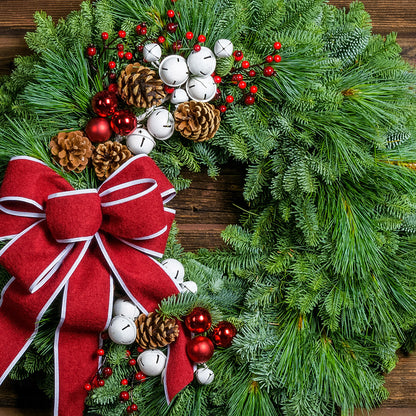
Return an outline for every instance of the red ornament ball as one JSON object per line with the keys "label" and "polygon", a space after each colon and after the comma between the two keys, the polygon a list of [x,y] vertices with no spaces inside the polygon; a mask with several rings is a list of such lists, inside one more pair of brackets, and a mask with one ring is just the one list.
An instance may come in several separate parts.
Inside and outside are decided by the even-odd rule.
{"label": "red ornament ball", "polygon": [[91,45],[88,47],[87,48],[86,52],[89,57],[92,57],[96,55],[97,51],[95,46]]}
{"label": "red ornament ball", "polygon": [[143,36],[147,34],[147,27],[142,27],[140,30],[140,35],[144,35]]}
{"label": "red ornament ball", "polygon": [[111,116],[116,110],[118,103],[117,98],[115,94],[108,91],[108,90],[98,92],[93,98],[92,101],[92,107],[94,112],[99,116],[104,117]]}
{"label": "red ornament ball", "polygon": [[254,94],[257,93],[258,89],[258,87],[254,85],[250,87],[250,93]]}
{"label": "red ornament ball", "polygon": [[241,61],[243,58],[243,52],[239,50],[235,51],[234,51],[233,55],[235,60],[237,61]]}
{"label": "red ornament ball", "polygon": [[126,391],[122,391],[119,396],[119,399],[122,401],[127,401],[130,397],[129,393]]}
{"label": "red ornament ball", "polygon": [[104,349],[98,349],[97,351],[97,355],[100,356],[104,356],[105,352]]}
{"label": "red ornament ball", "polygon": [[123,51],[124,49],[124,44],[120,43],[116,45],[116,47],[118,51]]}
{"label": "red ornament ball", "polygon": [[207,362],[212,356],[214,352],[214,346],[211,340],[204,336],[199,335],[190,340],[187,344],[186,349],[188,356],[193,363],[199,364]]}
{"label": "red ornament ball", "polygon": [[137,351],[139,354],[145,351],[144,350],[144,349],[140,347],[137,347]]}
{"label": "red ornament ball", "polygon": [[102,32],[101,35],[102,40],[107,40],[109,38],[109,34],[106,32]]}
{"label": "red ornament ball", "polygon": [[131,60],[133,57],[132,53],[131,52],[127,52],[125,53],[125,57],[127,60]]}
{"label": "red ornament ball", "polygon": [[137,381],[144,382],[146,380],[146,376],[142,371],[135,373],[135,378]]}
{"label": "red ornament ball", "polygon": [[269,63],[273,62],[273,56],[269,55],[265,58],[265,61]]}
{"label": "red ornament ball", "polygon": [[233,74],[232,80],[238,82],[242,81],[243,79],[243,75],[241,74],[235,74],[234,76]]}
{"label": "red ornament ball", "polygon": [[158,37],[158,43],[162,44],[163,43],[167,40],[166,39],[165,37],[161,35],[161,36]]}
{"label": "red ornament ball", "polygon": [[144,45],[143,44],[139,44],[138,46],[137,44],[137,50],[138,52],[142,52],[144,48]]}
{"label": "red ornament ball", "polygon": [[142,25],[140,24],[136,26],[135,30],[138,35],[140,35],[140,31],[142,27]]}
{"label": "red ornament ball", "polygon": [[249,68],[250,64],[249,61],[243,61],[241,65],[243,66],[241,67],[245,69]]}
{"label": "red ornament ball", "polygon": [[129,414],[132,414],[133,412],[130,405],[126,408],[126,412]]}
{"label": "red ornament ball", "polygon": [[84,386],[84,389],[87,391],[91,391],[92,389],[92,385],[90,383],[86,383]]}
{"label": "red ornament ball", "polygon": [[234,101],[234,97],[232,95],[228,95],[226,98],[226,102],[228,103],[232,103]]}
{"label": "red ornament ball", "polygon": [[192,310],[185,318],[185,325],[189,331],[197,333],[202,333],[209,330],[211,326],[212,322],[211,316],[208,310],[204,308],[198,307]]}
{"label": "red ornament ball", "polygon": [[239,88],[241,89],[245,89],[247,85],[245,81],[240,81],[238,85]]}
{"label": "red ornament ball", "polygon": [[113,83],[108,86],[108,91],[115,94],[116,93],[118,92],[118,88],[117,84]]}
{"label": "red ornament ball", "polygon": [[201,46],[199,44],[195,44],[193,47],[193,49],[195,52],[199,52],[201,50]]}
{"label": "red ornament ball", "polygon": [[219,110],[221,113],[225,113],[227,109],[228,108],[224,105],[220,105],[222,106],[219,106]]}
{"label": "red ornament ball", "polygon": [[203,43],[206,41],[206,37],[203,35],[199,35],[197,39],[198,39],[198,42]]}
{"label": "red ornament ball", "polygon": [[93,142],[104,142],[109,140],[112,135],[112,130],[110,125],[110,121],[106,118],[102,117],[95,117],[90,120],[87,124],[85,128],[85,132],[90,140]]}
{"label": "red ornament ball", "polygon": [[132,403],[130,407],[131,407],[131,409],[133,412],[138,410],[138,406],[134,403]]}
{"label": "red ornament ball", "polygon": [[167,15],[169,18],[173,18],[175,15],[175,14],[174,10],[171,10],[171,9],[167,11]]}
{"label": "red ornament ball", "polygon": [[116,63],[114,61],[110,61],[108,64],[108,65],[110,69],[114,69],[116,67]]}
{"label": "red ornament ball", "polygon": [[124,56],[124,52],[120,51],[118,52],[118,56],[121,60]]}
{"label": "red ornament ball", "polygon": [[98,386],[103,387],[105,384],[105,380],[101,379],[98,381]]}
{"label": "red ornament ball", "polygon": [[111,367],[105,367],[103,370],[103,377],[106,378],[110,377],[111,376],[113,372]]}
{"label": "red ornament ball", "polygon": [[164,85],[164,91],[168,94],[172,94],[174,92],[175,88],[167,86],[168,85]]}
{"label": "red ornament ball", "polygon": [[172,48],[175,52],[179,51],[182,47],[182,42],[180,41],[175,41],[174,43],[173,41]]}
{"label": "red ornament ball", "polygon": [[275,55],[274,57],[274,61],[277,63],[281,61],[281,56],[279,55]]}
{"label": "red ornament ball", "polygon": [[122,385],[128,385],[128,380],[126,379],[122,379],[120,383]]}
{"label": "red ornament ball", "polygon": [[275,50],[279,50],[281,47],[282,46],[280,42],[275,42],[273,46]]}
{"label": "red ornament ball", "polygon": [[[235,336],[237,332],[235,327],[232,323],[225,321],[221,321],[214,329],[211,337],[212,337],[213,341],[217,346],[225,348],[229,347],[231,345],[232,341]],[[245,100],[249,97],[253,99],[252,105],[254,102],[254,96],[247,95]],[[244,102],[248,105],[251,104]]]}
{"label": "red ornament ball", "polygon": [[248,74],[250,78],[251,77],[255,77],[257,73],[256,72],[255,70],[250,70]]}
{"label": "red ornament ball", "polygon": [[124,30],[120,30],[118,33],[118,37],[123,38],[127,37],[126,36],[126,32]]}
{"label": "red ornament ball", "polygon": [[268,66],[264,68],[263,72],[264,76],[269,77],[274,75],[275,71],[273,67],[269,66]]}
{"label": "red ornament ball", "polygon": [[120,110],[122,111],[115,112],[111,120],[111,127],[115,133],[123,136],[127,135],[136,128],[137,124],[136,116],[128,110]]}
{"label": "red ornament ball", "polygon": [[194,36],[193,32],[189,31],[188,31],[185,36],[187,38],[185,39],[192,40]]}
{"label": "red ornament ball", "polygon": [[129,365],[131,366],[135,366],[136,364],[136,360],[133,358],[129,360]]}
{"label": "red ornament ball", "polygon": [[217,75],[213,77],[214,82],[217,84],[221,83],[222,79],[220,76]]}
{"label": "red ornament ball", "polygon": [[177,29],[178,25],[179,24],[171,22],[167,24],[166,29],[169,33],[175,33]]}

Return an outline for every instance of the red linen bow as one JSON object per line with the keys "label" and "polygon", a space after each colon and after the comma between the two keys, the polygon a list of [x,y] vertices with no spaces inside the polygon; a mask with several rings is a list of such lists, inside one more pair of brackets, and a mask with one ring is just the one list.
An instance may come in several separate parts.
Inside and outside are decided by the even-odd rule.
{"label": "red linen bow", "polygon": [[[99,333],[107,327],[111,318],[113,298],[113,275],[132,301],[145,313],[154,309],[163,298],[180,292],[177,285],[165,272],[161,265],[149,255],[162,257],[175,212],[163,206],[176,195],[172,186],[150,157],[140,155],[129,160],[102,184],[100,188],[75,191],[69,183],[39,160],[28,157],[13,158],[9,163],[0,191],[0,239],[12,239],[0,252],[0,262],[13,277],[3,290],[0,303],[0,385],[36,335],[40,319],[58,294],[63,290],[61,319],[55,335],[55,416],[82,416],[86,392],[82,387],[98,369],[99,361],[95,353],[99,345]],[[193,379],[193,369],[185,350],[187,339],[182,326],[178,339],[170,346],[165,378],[165,391],[168,402]]]}

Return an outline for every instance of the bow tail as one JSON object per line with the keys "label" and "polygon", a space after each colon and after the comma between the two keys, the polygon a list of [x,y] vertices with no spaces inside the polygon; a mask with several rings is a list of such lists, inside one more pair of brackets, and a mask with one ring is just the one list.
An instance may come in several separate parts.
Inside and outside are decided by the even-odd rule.
{"label": "bow tail", "polygon": [[81,261],[65,287],[62,305],[61,320],[55,334],[55,416],[73,416],[82,414],[87,393],[83,388],[85,384],[91,380],[97,371],[100,361],[96,351],[101,345],[100,333],[108,326],[111,317],[113,298],[113,281],[108,271],[98,257],[94,255],[93,250],[88,250]]}
{"label": "bow tail", "polygon": [[[143,312],[147,313],[155,309],[162,299],[180,293],[177,285],[166,273],[160,263],[109,235],[97,234],[96,237],[102,252],[112,271],[129,297]],[[186,345],[190,338],[189,334],[181,323],[178,339],[169,347],[168,361],[165,378],[165,392],[168,402],[193,380],[193,366],[186,353]]]}

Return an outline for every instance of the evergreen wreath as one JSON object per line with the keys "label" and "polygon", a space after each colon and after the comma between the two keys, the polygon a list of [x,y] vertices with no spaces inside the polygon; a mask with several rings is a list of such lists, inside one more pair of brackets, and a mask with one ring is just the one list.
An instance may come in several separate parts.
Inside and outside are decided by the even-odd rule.
{"label": "evergreen wreath", "polygon": [[[198,292],[186,291],[161,301],[153,326],[160,327],[160,319],[189,317],[198,306],[210,311],[214,328],[225,321],[238,329],[230,347],[217,348],[208,363],[215,376],[213,383],[192,381],[167,405],[159,377],[132,376],[137,343],[126,357],[126,347],[106,340],[104,365],[91,381],[85,414],[108,416],[129,414],[195,416],[275,415],[298,416],[353,414],[354,407],[373,408],[387,397],[382,374],[390,371],[397,362],[396,349],[413,347],[416,322],[416,129],[415,70],[401,58],[395,34],[384,37],[372,34],[370,18],[359,1],[352,3],[348,12],[328,5],[325,0],[120,0],[83,1],[80,9],[55,25],[45,13],[36,13],[37,30],[25,38],[34,55],[15,58],[16,70],[0,84],[0,166],[3,173],[11,157],[25,155],[39,159],[78,189],[96,188],[110,169],[115,170],[132,155],[116,140],[90,148],[83,132],[98,112],[91,103],[99,92],[125,88],[128,121],[112,127],[122,135],[129,134],[135,122],[154,104],[173,110],[173,104],[164,100],[173,92],[170,85],[162,89],[148,69],[126,67],[137,62],[158,72],[156,68],[142,59],[145,46],[152,42],[161,46],[163,55],[188,55],[204,46],[212,49],[219,38],[232,42],[234,54],[217,60],[216,75],[220,90],[212,102],[218,109],[199,108],[213,122],[222,114],[216,134],[203,141],[187,140],[184,125],[167,140],[158,141],[150,156],[179,192],[191,184],[180,175],[183,167],[197,173],[204,167],[213,178],[221,174],[221,166],[234,159],[245,168],[244,198],[248,206],[242,212],[240,225],[229,225],[222,235],[230,248],[186,254],[176,240],[177,227],[172,229],[164,257],[181,260],[187,280],[197,283]],[[33,343],[11,372],[11,377],[18,380],[41,370],[43,390],[53,397],[53,337],[61,315],[59,298],[44,315]],[[128,76],[134,70],[149,89],[138,94]],[[5,287],[11,276],[1,268],[1,287]],[[80,151],[70,158],[64,151],[75,148]],[[111,153],[119,155],[117,161],[104,159]],[[82,158],[96,155],[92,166]],[[190,107],[178,114],[183,118]]]}

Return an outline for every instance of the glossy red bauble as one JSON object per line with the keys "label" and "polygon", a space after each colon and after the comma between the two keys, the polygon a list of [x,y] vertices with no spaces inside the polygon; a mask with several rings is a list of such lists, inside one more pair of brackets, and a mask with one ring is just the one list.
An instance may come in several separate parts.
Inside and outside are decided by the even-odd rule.
{"label": "glossy red bauble", "polygon": [[167,40],[166,39],[165,37],[161,35],[161,36],[158,37],[158,43],[162,44],[163,43]]}
{"label": "glossy red bauble", "polygon": [[[230,346],[237,332],[235,327],[232,323],[225,321],[220,321],[214,329],[211,336],[212,339],[215,344],[220,347],[226,348]],[[254,96],[248,95],[246,97],[252,97],[254,102]]]}
{"label": "glossy red bauble", "polygon": [[193,32],[189,31],[190,32],[187,32],[185,36],[186,38],[186,39],[190,40],[193,39],[194,35]]}
{"label": "glossy red bauble", "polygon": [[241,89],[245,89],[247,85],[245,81],[240,81],[238,85],[239,88]]}
{"label": "glossy red bauble", "polygon": [[235,60],[237,61],[241,61],[243,58],[243,52],[239,50],[235,51],[234,51],[233,55]]}
{"label": "glossy red bauble", "polygon": [[274,75],[275,71],[273,67],[269,66],[268,66],[264,68],[263,72],[264,76],[269,77]]}
{"label": "glossy red bauble", "polygon": [[128,385],[128,380],[126,379],[122,379],[120,383],[122,385]]}
{"label": "glossy red bauble", "polygon": [[179,24],[171,22],[167,24],[166,29],[169,33],[175,33],[177,29],[178,25]]}
{"label": "glossy red bauble", "polygon": [[91,391],[92,389],[92,385],[90,383],[86,383],[84,386],[84,389],[87,391]]}
{"label": "glossy red bauble", "polygon": [[109,38],[109,34],[106,32],[102,32],[101,35],[102,40],[107,40]]}
{"label": "glossy red bauble", "polygon": [[174,43],[173,41],[172,48],[175,52],[179,51],[182,47],[182,42],[180,41],[175,41]]}
{"label": "glossy red bauble", "polygon": [[214,82],[217,84],[221,83],[222,79],[220,76],[217,75],[213,77]]}
{"label": "glossy red bauble", "polygon": [[241,65],[243,66],[241,67],[245,69],[249,68],[250,64],[249,61],[243,61]]}
{"label": "glossy red bauble", "polygon": [[95,56],[97,52],[96,47],[91,45],[87,48],[86,52],[89,57]]}
{"label": "glossy red bauble", "polygon": [[129,393],[126,391],[122,391],[119,396],[119,399],[122,401],[127,401],[130,397]]}
{"label": "glossy red bauble", "polygon": [[226,98],[226,102],[228,103],[232,103],[234,101],[234,97],[230,95],[229,94]]}
{"label": "glossy red bauble", "polygon": [[112,61],[111,60],[108,64],[108,65],[110,69],[114,69],[116,66],[116,62]]}
{"label": "glossy red bauble", "polygon": [[279,42],[275,42],[273,46],[275,50],[279,50],[281,47],[281,43]]}
{"label": "glossy red bauble", "polygon": [[118,36],[121,38],[125,38],[126,36],[126,32],[124,30],[120,30],[118,33]]}
{"label": "glossy red bauble", "polygon": [[142,371],[135,373],[135,380],[142,382],[144,382],[146,380],[146,376]]}
{"label": "glossy red bauble", "polygon": [[136,364],[136,360],[133,358],[129,360],[129,365],[131,366],[135,366]]}
{"label": "glossy red bauble", "polygon": [[248,74],[250,77],[255,77],[257,73],[256,72],[255,70],[250,70]]}
{"label": "glossy red bauble", "polygon": [[195,44],[193,47],[193,49],[195,52],[199,52],[201,50],[201,46],[199,44]]}
{"label": "glossy red bauble", "polygon": [[274,61],[277,63],[281,61],[281,56],[279,55],[275,55],[274,57]]}
{"label": "glossy red bauble", "polygon": [[104,349],[98,349],[97,351],[97,355],[100,356],[104,356],[105,352]]}
{"label": "glossy red bauble", "polygon": [[273,56],[269,55],[265,58],[266,62],[270,63],[273,62]]}
{"label": "glossy red bauble", "polygon": [[87,124],[85,128],[85,132],[89,139],[93,142],[104,142],[110,139],[112,135],[112,130],[110,125],[110,121],[106,118],[102,117],[95,117],[90,120]]}
{"label": "glossy red bauble", "polygon": [[225,113],[227,109],[228,108],[224,105],[220,105],[219,107],[219,111],[222,113]]}
{"label": "glossy red bauble", "polygon": [[105,384],[105,380],[101,379],[99,380],[98,381],[98,385],[99,387],[103,387]]}
{"label": "glossy red bauble", "polygon": [[199,41],[197,42],[204,43],[206,41],[206,37],[203,35],[199,35],[197,39]]}
{"label": "glossy red bauble", "polygon": [[106,378],[110,377],[111,376],[113,372],[111,367],[105,367],[103,370],[103,377]]}
{"label": "glossy red bauble", "polygon": [[131,52],[127,52],[125,53],[125,57],[127,60],[131,60],[133,57],[132,53]]}
{"label": "glossy red bauble", "polygon": [[214,346],[211,340],[204,336],[196,336],[187,343],[186,349],[188,356],[193,363],[199,364],[207,362],[212,356],[214,352]]}
{"label": "glossy red bauble", "polygon": [[147,27],[142,27],[140,30],[140,35],[144,35],[143,36],[147,34]]}
{"label": "glossy red bauble", "polygon": [[258,87],[254,85],[253,84],[250,88],[250,93],[254,94],[257,93],[258,89]]}
{"label": "glossy red bauble", "polygon": [[168,85],[164,85],[164,91],[168,94],[172,94],[175,90],[175,88],[167,86]]}
{"label": "glossy red bauble", "polygon": [[94,112],[99,116],[104,117],[111,116],[116,110],[118,103],[117,98],[115,94],[108,91],[108,90],[98,92],[93,98],[92,101],[92,107]]}
{"label": "glossy red bauble", "polygon": [[175,15],[175,14],[174,10],[171,10],[171,9],[167,11],[167,15],[169,18],[173,18]]}
{"label": "glossy red bauble", "polygon": [[211,326],[212,322],[211,316],[208,310],[204,308],[198,307],[192,310],[185,318],[185,325],[189,331],[200,334],[209,330]]}
{"label": "glossy red bauble", "polygon": [[115,113],[114,114],[111,120],[111,127],[115,133],[123,136],[127,135],[136,128],[137,124],[136,116],[128,110],[122,110]]}

